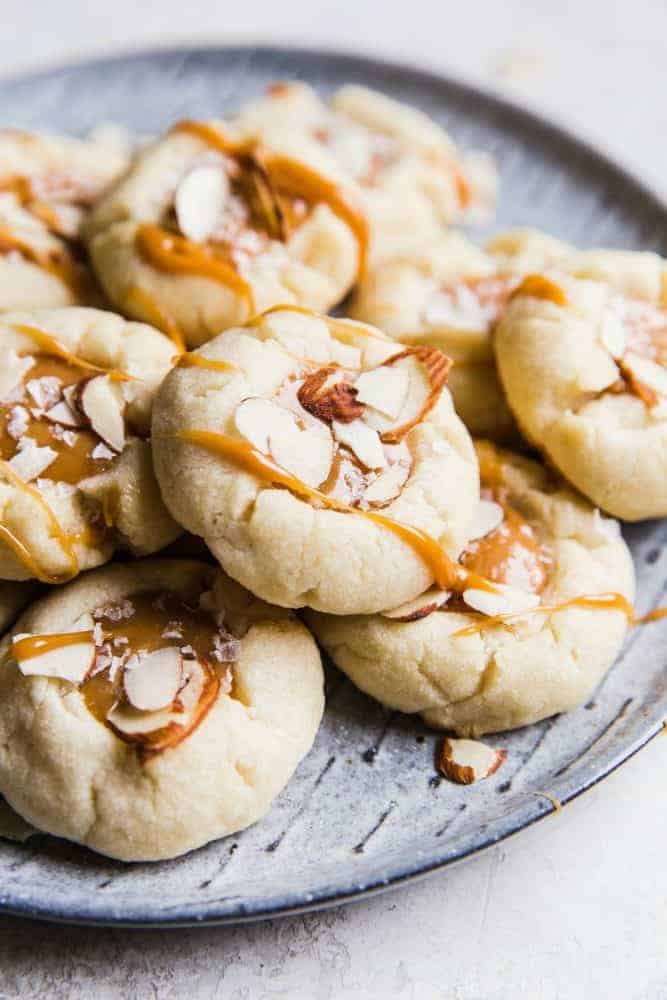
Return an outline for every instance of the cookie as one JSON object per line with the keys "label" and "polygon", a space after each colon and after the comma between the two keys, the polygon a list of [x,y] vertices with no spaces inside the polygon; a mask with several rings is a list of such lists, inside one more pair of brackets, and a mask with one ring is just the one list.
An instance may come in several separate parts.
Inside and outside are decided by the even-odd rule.
{"label": "cookie", "polygon": [[633,520],[667,515],[667,284],[665,262],[657,254],[599,250],[576,255],[567,268],[530,276],[517,290],[495,334],[495,345],[498,367],[508,402],[523,432],[574,485],[601,508],[622,519]]}
{"label": "cookie", "polygon": [[373,613],[419,595],[432,581],[447,576],[447,554],[457,555],[465,541],[478,490],[477,464],[471,439],[455,413],[446,384],[449,360],[435,348],[404,348],[372,327],[286,308],[269,311],[243,327],[224,332],[174,368],[161,387],[154,410],[152,434],[155,466],[163,497],[174,517],[190,532],[201,536],[230,576],[264,599],[286,607],[309,606],[335,613]]}
{"label": "cookie", "polygon": [[[395,710],[421,714],[428,724],[469,736],[515,728],[576,707],[588,697],[615,658],[626,633],[634,591],[633,565],[615,521],[604,519],[586,501],[538,464],[483,442],[479,446],[482,491],[474,536],[461,557],[461,567],[468,579],[462,592],[450,594],[432,590],[413,603],[383,615],[338,617],[306,612],[307,623],[336,664],[364,691]],[[490,581],[491,589],[481,589],[482,580]]]}
{"label": "cookie", "polygon": [[211,566],[191,561],[150,560],[104,567],[54,591],[30,608],[3,644],[3,668],[0,674],[0,789],[14,810],[36,828],[128,862],[171,858],[250,825],[265,813],[313,742],[323,712],[323,673],[316,645],[304,627],[287,613],[258,601]]}
{"label": "cookie", "polygon": [[246,135],[263,137],[268,143],[283,141],[284,136],[299,133],[325,151],[360,190],[371,225],[371,254],[375,257],[416,248],[426,241],[437,239],[452,222],[488,217],[495,207],[497,179],[491,158],[479,153],[463,154],[440,126],[421,111],[365,87],[350,84],[336,91],[328,104],[303,82],[275,83],[264,96],[241,109],[237,125]]}
{"label": "cookie", "polygon": [[283,136],[281,143],[270,148],[253,140],[244,140],[224,123],[182,121],[139,156],[123,181],[98,203],[85,227],[93,266],[109,298],[122,313],[150,322],[195,347],[225,329],[270,306],[286,302],[327,311],[346,295],[362,269],[366,254],[367,221],[354,190],[345,181],[332,158],[313,143],[307,144],[298,134]]}
{"label": "cookie", "polygon": [[378,326],[391,336],[406,343],[434,345],[447,353],[455,362],[448,382],[458,414],[472,433],[506,441],[517,432],[496,371],[492,340],[494,328],[522,275],[568,257],[573,249],[553,238],[532,230],[518,230],[496,237],[482,250],[458,233],[449,233],[435,244],[412,253],[395,255],[372,266],[360,284],[349,309],[350,316]]}
{"label": "cookie", "polygon": [[103,132],[84,140],[37,135],[15,130],[0,131],[0,310],[43,308],[95,303],[99,297],[78,246],[80,226],[91,204],[126,167],[129,157],[126,145]]}
{"label": "cookie", "polygon": [[79,307],[6,313],[0,319],[4,355],[0,380],[0,579],[23,580],[34,578],[50,583],[60,582],[108,560],[119,546],[139,554],[152,553],[172,541],[181,531],[163,506],[153,472],[149,438],[152,401],[159,384],[171,367],[174,350],[167,336],[143,324],[129,323],[115,314]]}

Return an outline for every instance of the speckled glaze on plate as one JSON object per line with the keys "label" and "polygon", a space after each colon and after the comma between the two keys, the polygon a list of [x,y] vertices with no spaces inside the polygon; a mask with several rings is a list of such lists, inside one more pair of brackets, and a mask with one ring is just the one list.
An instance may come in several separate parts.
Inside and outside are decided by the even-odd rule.
{"label": "speckled glaze on plate", "polygon": [[[45,919],[97,924],[164,925],[238,922],[332,905],[393,886],[465,858],[526,827],[553,810],[552,796],[564,804],[610,772],[661,730],[667,711],[667,622],[632,631],[617,662],[586,707],[488,742],[509,748],[507,764],[490,780],[465,789],[437,779],[433,764],[438,737],[414,719],[388,712],[358,692],[338,671],[328,670],[328,709],[315,746],[268,816],[253,828],[169,863],[122,865],[49,837],[37,837],[22,846],[0,841],[0,911]],[[83,133],[103,121],[119,122],[140,133],[156,132],[178,117],[223,115],[276,79],[301,78],[326,92],[347,81],[370,85],[420,107],[443,123],[463,147],[487,149],[497,160],[501,174],[501,199],[493,228],[532,224],[580,245],[667,250],[667,208],[642,185],[580,141],[531,114],[470,87],[406,67],[343,54],[289,49],[235,47],[160,51],[95,61],[0,83],[2,124]],[[636,561],[640,612],[665,601],[667,522],[634,525],[625,532]]]}

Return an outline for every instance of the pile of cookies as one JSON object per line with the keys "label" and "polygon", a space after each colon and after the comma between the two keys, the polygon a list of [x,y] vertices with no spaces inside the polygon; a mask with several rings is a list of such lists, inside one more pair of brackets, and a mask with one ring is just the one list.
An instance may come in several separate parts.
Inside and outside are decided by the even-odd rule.
{"label": "pile of cookies", "polygon": [[278,84],[230,121],[182,121],[138,152],[108,130],[83,141],[6,132],[0,135],[0,605],[3,631],[0,678],[0,794],[34,827],[128,861],[169,858],[250,825],[265,813],[313,742],[325,707],[320,646],[358,687],[384,704],[447,731],[439,765],[450,779],[466,783],[492,775],[504,757],[476,737],[528,724],[582,703],[612,663],[633,620],[634,567],[616,521],[667,515],[667,266],[656,254],[578,250],[538,231],[509,232],[481,248],[452,227],[493,213],[497,178],[487,156],[462,153],[437,124],[415,110],[357,86],[344,87],[326,103],[304,84]]}

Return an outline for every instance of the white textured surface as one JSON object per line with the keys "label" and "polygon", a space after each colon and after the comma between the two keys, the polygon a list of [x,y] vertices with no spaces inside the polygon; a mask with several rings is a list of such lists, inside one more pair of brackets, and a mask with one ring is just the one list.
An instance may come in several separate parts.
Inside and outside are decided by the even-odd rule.
{"label": "white textured surface", "polygon": [[[663,853],[667,828],[667,738],[661,737],[604,783],[543,823],[469,864],[397,892],[337,910],[245,928],[162,932],[100,931],[47,927],[7,920],[0,924],[0,997],[127,997],[321,1000],[393,998],[404,1000],[540,1000],[606,998],[661,1000],[667,999],[667,876]],[[554,4],[552,0],[468,0],[467,4],[415,0],[410,4],[322,0],[311,6],[297,0],[234,6],[203,0],[140,5],[124,0],[105,5],[64,0],[49,7],[3,0],[0,66],[7,71],[106,49],[194,39],[209,42],[254,38],[358,47],[452,72],[500,89],[547,112],[601,144],[667,194],[667,103],[664,99],[667,7],[661,0],[590,0],[585,4]]]}

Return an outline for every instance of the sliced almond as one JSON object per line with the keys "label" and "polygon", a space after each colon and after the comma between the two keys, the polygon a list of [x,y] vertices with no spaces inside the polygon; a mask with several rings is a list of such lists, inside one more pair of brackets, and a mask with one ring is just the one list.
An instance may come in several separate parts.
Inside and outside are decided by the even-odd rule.
{"label": "sliced almond", "polygon": [[401,622],[410,622],[424,618],[445,605],[452,593],[435,587],[428,590],[417,598],[389,611],[382,612],[382,617]]}
{"label": "sliced almond", "polygon": [[396,463],[386,468],[364,491],[363,500],[367,503],[386,503],[396,498],[400,493],[409,475],[409,467],[400,463]]}
{"label": "sliced almond", "polygon": [[380,469],[385,467],[387,462],[378,433],[360,419],[347,423],[333,421],[332,428],[334,436],[339,443],[349,448],[356,456],[364,467],[371,469]]}
{"label": "sliced almond", "polygon": [[106,375],[100,375],[87,380],[83,385],[79,396],[80,408],[93,430],[106,444],[116,452],[121,452],[125,445],[124,401],[121,386]]}
{"label": "sliced almond", "polygon": [[361,374],[356,381],[357,398],[360,402],[372,407],[392,419],[397,418],[404,405],[409,385],[409,374],[400,367],[385,365]]}
{"label": "sliced almond", "polygon": [[134,659],[136,661],[130,668],[128,663],[123,674],[123,684],[126,696],[132,706],[141,711],[155,711],[171,705],[182,683],[182,659],[179,649],[172,647],[165,647]]}
{"label": "sliced almond", "polygon": [[419,346],[413,348],[409,348],[385,362],[385,366],[394,366],[406,373],[409,378],[408,389],[402,409],[396,418],[391,420],[374,409],[367,409],[364,415],[365,422],[380,432],[383,443],[399,443],[410,430],[424,419],[435,405],[445,385],[453,362],[437,348],[428,346]]}
{"label": "sliced almond", "polygon": [[66,680],[74,684],[82,683],[93,665],[95,656],[95,646],[92,639],[84,638],[79,642],[68,645],[61,645],[25,659],[20,659],[20,640],[35,637],[28,634],[16,634],[13,640],[12,653],[22,674],[26,676],[41,676]]}
{"label": "sliced almond", "polygon": [[27,373],[34,364],[34,358],[31,356],[20,356],[15,351],[11,350],[4,355],[2,366],[0,366],[0,401],[6,400],[21,383]]}
{"label": "sliced almond", "polygon": [[314,487],[318,486],[327,479],[333,459],[333,441],[327,428],[322,425],[322,430],[315,427],[300,431],[294,423],[290,429],[278,428],[269,434],[269,450],[276,463],[304,483]]}
{"label": "sliced almond", "polygon": [[228,176],[222,166],[209,164],[196,167],[183,178],[176,191],[174,205],[179,228],[187,239],[197,242],[203,242],[209,239],[219,225],[226,204],[230,195],[230,186]]}
{"label": "sliced almond", "polygon": [[467,739],[457,739],[447,737],[443,742],[438,762],[439,768],[448,779],[457,783],[467,785],[491,776],[502,766],[507,756],[507,751],[503,749],[494,749],[477,740]]}
{"label": "sliced almond", "polygon": [[65,400],[62,400],[49,409],[45,414],[45,418],[50,421],[66,427],[81,427],[83,422],[81,415],[70,406]]}
{"label": "sliced almond", "polygon": [[653,361],[629,351],[618,364],[622,373],[629,383],[631,387],[650,409],[660,402],[659,397],[667,397],[667,370]]}
{"label": "sliced almond", "polygon": [[342,422],[350,422],[361,416],[364,411],[363,405],[357,401],[357,388],[345,380],[342,371],[335,365],[330,365],[309,374],[298,389],[297,397],[302,407],[322,421],[330,423],[334,420]]}
{"label": "sliced almond", "polygon": [[177,695],[178,702],[183,712],[191,712],[198,703],[203,691],[205,678],[201,667],[198,661],[194,660],[183,661],[183,684]]}
{"label": "sliced almond", "polygon": [[168,708],[150,712],[140,711],[127,704],[117,704],[107,713],[107,720],[113,729],[124,735],[135,736],[151,733],[168,726],[173,722],[182,721],[182,716]]}
{"label": "sliced almond", "polygon": [[538,595],[500,584],[494,584],[494,591],[488,591],[475,588],[467,588],[462,594],[464,602],[472,609],[490,617],[518,614],[530,611],[539,606],[540,600]]}
{"label": "sliced almond", "polygon": [[470,530],[469,541],[473,541],[484,537],[489,534],[500,526],[504,519],[504,511],[501,505],[493,501],[482,499],[478,503],[472,525]]}
{"label": "sliced almond", "polygon": [[287,431],[295,427],[294,420],[287,410],[271,400],[260,397],[248,397],[239,404],[235,411],[234,418],[237,429],[241,435],[260,451],[268,454],[269,448],[268,440],[270,432],[278,430]]}
{"label": "sliced almond", "polygon": [[57,452],[48,446],[40,447],[36,446],[32,439],[22,439],[31,443],[17,452],[9,461],[9,465],[16,474],[26,483],[30,482],[42,475],[57,457]]}
{"label": "sliced almond", "polygon": [[335,360],[338,364],[350,369],[359,369],[361,366],[361,352],[359,348],[336,341],[332,341],[331,346],[331,352]]}
{"label": "sliced almond", "polygon": [[600,335],[603,344],[613,358],[617,360],[622,358],[626,350],[628,337],[626,328],[621,320],[615,312],[608,310],[603,321]]}
{"label": "sliced almond", "polygon": [[61,380],[55,376],[43,376],[39,378],[30,379],[26,384],[26,388],[36,405],[41,410],[45,410],[56,404],[60,398],[62,386]]}

